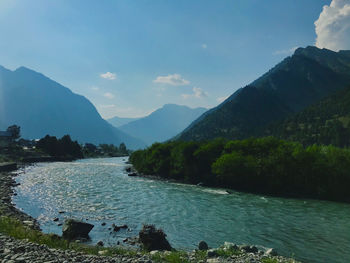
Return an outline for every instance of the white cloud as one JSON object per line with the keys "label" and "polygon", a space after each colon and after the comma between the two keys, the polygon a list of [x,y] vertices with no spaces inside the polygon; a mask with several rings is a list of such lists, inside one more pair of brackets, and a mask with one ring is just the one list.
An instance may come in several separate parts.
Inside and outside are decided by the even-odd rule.
{"label": "white cloud", "polygon": [[109,104],[107,105],[100,105],[100,108],[105,109],[111,108],[115,108],[117,106],[113,104]]}
{"label": "white cloud", "polygon": [[203,43],[202,46],[203,49],[206,49],[207,48],[207,44]]}
{"label": "white cloud", "polygon": [[183,78],[182,78],[180,74],[170,74],[166,76],[159,76],[154,80],[152,81],[155,83],[168,84],[174,86],[182,86],[190,84],[191,83]]}
{"label": "white cloud", "polygon": [[100,74],[100,77],[106,79],[111,80],[115,80],[117,77],[115,73],[108,72]]}
{"label": "white cloud", "polygon": [[278,50],[274,52],[273,51],[273,55],[289,55],[293,53],[294,53],[294,51],[299,47],[293,47],[289,49]]}
{"label": "white cloud", "polygon": [[217,102],[221,103],[226,100],[229,96],[226,96],[222,97],[218,97],[217,100],[216,98]]}
{"label": "white cloud", "polygon": [[343,49],[350,49],[350,0],[333,0],[329,6],[325,5],[319,17],[315,22],[315,29],[317,37],[316,40],[316,46],[320,48],[325,48],[337,51]]}
{"label": "white cloud", "polygon": [[114,94],[107,92],[108,93],[104,93],[103,96],[109,99],[112,99],[116,96]]}
{"label": "white cloud", "polygon": [[183,99],[196,98],[204,98],[208,96],[208,93],[202,90],[201,88],[193,87],[192,91],[194,92],[191,94],[182,94]]}

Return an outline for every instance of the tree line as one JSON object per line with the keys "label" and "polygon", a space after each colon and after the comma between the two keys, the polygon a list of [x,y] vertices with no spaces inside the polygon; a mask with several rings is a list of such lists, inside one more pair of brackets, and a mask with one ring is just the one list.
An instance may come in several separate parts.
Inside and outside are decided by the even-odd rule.
{"label": "tree line", "polygon": [[163,143],[156,143],[146,149],[133,152],[129,160],[139,172],[148,175],[157,175],[165,178],[169,178],[194,184],[202,183],[211,186],[225,187],[241,191],[283,196],[306,197],[350,202],[350,196],[350,150],[332,146],[316,145],[305,147],[300,143],[281,140],[274,137],[267,137],[263,138],[253,138],[242,140],[233,140],[217,139],[206,142],[189,142],[175,141]]}

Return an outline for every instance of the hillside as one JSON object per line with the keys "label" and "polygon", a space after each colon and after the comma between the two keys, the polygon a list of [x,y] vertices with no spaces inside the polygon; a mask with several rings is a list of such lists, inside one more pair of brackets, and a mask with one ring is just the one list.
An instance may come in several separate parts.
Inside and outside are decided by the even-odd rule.
{"label": "hillside", "polygon": [[60,137],[66,134],[70,134],[73,139],[82,142],[89,142],[97,144],[102,143],[109,143],[119,145],[122,141],[129,147],[133,149],[145,146],[143,142],[130,136],[114,127],[104,120],[101,117],[91,102],[84,97],[76,94],[67,88],[41,74],[24,67],[21,67],[12,72],[0,66],[0,129],[6,129],[9,125],[16,124],[21,126],[21,133],[23,138],[34,139],[40,138],[48,134]]}
{"label": "hillside", "polygon": [[115,117],[107,119],[106,120],[115,127],[117,127],[117,128],[124,125],[136,120],[141,119],[139,118],[124,118],[116,116]]}
{"label": "hillside", "polygon": [[348,87],[335,93],[308,107],[304,110],[282,121],[272,124],[266,131],[266,135],[272,135],[281,138],[294,141],[299,141],[305,145],[318,144],[331,144],[340,147],[350,147],[350,87]]}
{"label": "hillside", "polygon": [[343,51],[335,52],[325,49],[319,49],[315,47],[298,48],[292,57],[288,57],[265,74],[247,86],[238,90],[220,105],[205,114],[182,132],[177,138],[181,140],[202,140],[211,139],[217,137],[224,137],[230,139],[241,139],[253,136],[258,136],[262,135],[265,127],[271,123],[281,120],[289,116],[302,110],[313,103],[336,91],[345,87],[350,84],[350,51]]}
{"label": "hillside", "polygon": [[161,142],[167,140],[171,138],[180,132],[185,128],[193,121],[203,114],[207,110],[204,108],[197,108],[193,109],[186,106],[177,105],[173,104],[166,104],[161,108],[153,112],[149,115],[145,117],[127,124],[119,127],[120,130],[135,137],[139,138],[145,142],[149,145],[155,142]]}

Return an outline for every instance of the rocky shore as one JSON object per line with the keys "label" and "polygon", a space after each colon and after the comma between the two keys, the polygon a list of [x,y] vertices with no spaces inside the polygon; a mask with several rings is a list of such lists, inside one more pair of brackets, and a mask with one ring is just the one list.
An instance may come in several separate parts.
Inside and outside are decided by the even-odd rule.
{"label": "rocky shore", "polygon": [[[4,235],[0,230],[0,263],[7,263],[46,262],[46,263],[63,262],[103,262],[118,262],[141,263],[164,262],[184,262],[219,263],[223,262],[230,263],[291,263],[297,262],[277,255],[274,250],[263,251],[258,249],[254,246],[240,246],[230,243],[225,243],[222,247],[215,249],[209,249],[200,244],[200,250],[189,252],[152,251],[147,253],[142,251],[134,251],[128,254],[114,254],[111,256],[107,256],[109,252],[108,248],[99,247],[97,250],[97,255],[90,255],[71,250],[67,250],[53,249],[46,245],[33,243],[28,240],[20,240]],[[23,223],[26,227],[36,230],[40,230],[39,225],[35,219],[27,215],[15,208],[11,202],[11,197],[14,193],[12,188],[17,185],[14,179],[15,173],[7,172],[2,172],[0,175],[0,215],[16,219]]]}

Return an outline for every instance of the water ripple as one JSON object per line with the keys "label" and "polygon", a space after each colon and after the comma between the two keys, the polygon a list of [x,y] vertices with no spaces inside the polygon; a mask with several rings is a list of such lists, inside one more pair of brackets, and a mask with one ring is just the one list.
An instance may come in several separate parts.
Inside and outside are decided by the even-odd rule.
{"label": "water ripple", "polygon": [[[225,189],[217,189],[157,181],[142,178],[128,177],[124,170],[125,165],[121,158],[112,158],[108,159],[91,159],[68,163],[45,163],[25,168],[17,179],[22,184],[16,188],[17,195],[13,200],[19,208],[38,219],[44,231],[61,234],[61,229],[52,218],[59,217],[61,223],[65,218],[73,217],[93,223],[95,227],[91,233],[92,243],[102,240],[107,244],[112,245],[128,236],[137,235],[143,223],[152,223],[164,229],[172,245],[177,248],[193,249],[200,240],[206,240],[210,246],[215,247],[226,241],[255,244],[264,247],[275,247],[282,255],[291,256],[309,262],[325,262],[344,263],[350,262],[350,205],[322,201],[275,198],[235,192],[228,194]],[[110,235],[108,228],[112,223],[128,225],[132,232],[123,231]],[[108,226],[102,227],[101,222],[106,222]],[[58,211],[66,211],[60,215]]]}

